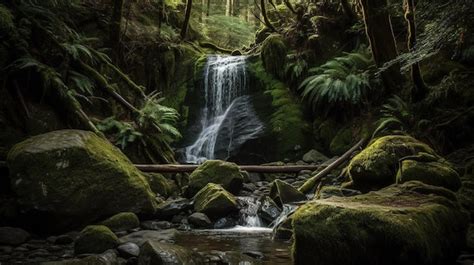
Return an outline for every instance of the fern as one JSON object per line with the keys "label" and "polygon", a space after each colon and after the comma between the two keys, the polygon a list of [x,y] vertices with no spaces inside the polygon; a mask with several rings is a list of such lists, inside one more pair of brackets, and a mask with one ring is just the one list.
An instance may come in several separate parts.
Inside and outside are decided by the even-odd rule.
{"label": "fern", "polygon": [[299,87],[304,100],[310,104],[315,112],[319,109],[324,109],[330,111],[336,108],[348,106],[353,107],[362,105],[366,100],[369,92],[372,88],[369,79],[371,77],[370,73],[374,68],[373,62],[368,55],[360,53],[348,53],[344,56],[335,58],[318,67],[309,69],[310,76],[303,81]]}
{"label": "fern", "polygon": [[123,151],[129,143],[132,143],[141,138],[143,134],[137,131],[134,127],[132,123],[128,122],[124,122],[116,120],[116,118],[112,116],[101,121],[97,126],[100,131],[104,133],[113,134],[113,141],[116,145],[120,146]]}

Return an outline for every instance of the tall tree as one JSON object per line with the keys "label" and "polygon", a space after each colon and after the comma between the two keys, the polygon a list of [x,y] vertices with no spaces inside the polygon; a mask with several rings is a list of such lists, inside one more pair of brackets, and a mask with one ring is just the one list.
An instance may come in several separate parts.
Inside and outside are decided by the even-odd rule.
{"label": "tall tree", "polygon": [[276,32],[276,30],[273,26],[269,19],[268,18],[265,5],[265,0],[261,0],[260,5],[261,3],[261,12],[263,17],[263,21],[264,21],[266,27],[270,29],[272,31]]}
{"label": "tall tree", "polygon": [[124,1],[122,0],[114,0],[113,6],[113,10],[110,22],[110,32],[109,41],[115,58],[117,59],[119,58],[120,50],[120,44],[122,29],[122,23],[123,5]]}
{"label": "tall tree", "polygon": [[210,13],[211,0],[207,0],[207,3],[206,16],[209,17]]}
{"label": "tall tree", "polygon": [[181,38],[184,39],[186,38],[186,35],[188,30],[189,22],[191,14],[192,4],[192,0],[187,0],[187,2],[185,14],[185,19],[182,26],[181,33]]}
{"label": "tall tree", "polygon": [[[362,8],[366,32],[374,59],[377,66],[381,68],[384,64],[393,60],[398,56],[398,53],[391,22],[390,15],[388,11],[387,0],[359,0]],[[397,93],[401,86],[402,78],[399,65],[395,64],[389,67],[382,72],[382,79],[387,89],[392,93]]]}
{"label": "tall tree", "polygon": [[[405,18],[408,28],[408,37],[407,42],[408,50],[411,51],[415,48],[416,44],[416,33],[415,10],[415,0],[404,0]],[[421,74],[419,63],[415,63],[411,65],[411,76],[414,86],[412,90],[411,97],[412,95],[412,101],[416,102],[422,100],[425,96],[427,92],[427,89]]]}

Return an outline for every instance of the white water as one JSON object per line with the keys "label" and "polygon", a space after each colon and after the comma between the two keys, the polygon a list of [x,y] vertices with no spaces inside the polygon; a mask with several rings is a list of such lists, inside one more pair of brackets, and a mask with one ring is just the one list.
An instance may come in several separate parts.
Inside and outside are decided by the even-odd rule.
{"label": "white water", "polygon": [[258,137],[263,131],[263,126],[252,107],[250,98],[248,95],[248,80],[246,69],[246,56],[216,56],[214,55],[209,57],[204,71],[204,83],[205,105],[202,111],[201,120],[202,129],[196,141],[185,149],[186,161],[190,163],[201,163],[206,160],[211,159],[225,159],[229,157],[232,151],[236,150],[244,143],[248,140]]}

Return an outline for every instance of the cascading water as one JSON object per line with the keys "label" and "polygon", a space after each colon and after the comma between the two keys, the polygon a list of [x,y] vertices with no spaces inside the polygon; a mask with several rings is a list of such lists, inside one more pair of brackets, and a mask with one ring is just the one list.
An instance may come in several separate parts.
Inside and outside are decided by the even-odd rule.
{"label": "cascading water", "polygon": [[202,129],[196,141],[185,149],[186,161],[189,163],[200,163],[208,159],[225,159],[229,157],[233,151],[238,149],[242,144],[251,139],[258,137],[263,131],[263,126],[256,114],[252,106],[248,86],[248,79],[246,69],[246,56],[222,56],[214,55],[209,57],[204,70],[204,81],[205,105],[202,111],[201,122]]}

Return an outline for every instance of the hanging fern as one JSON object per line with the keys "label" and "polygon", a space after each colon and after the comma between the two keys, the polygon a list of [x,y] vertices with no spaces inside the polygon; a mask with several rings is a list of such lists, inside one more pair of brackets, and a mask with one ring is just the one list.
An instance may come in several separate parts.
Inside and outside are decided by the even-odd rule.
{"label": "hanging fern", "polygon": [[344,56],[335,58],[318,67],[309,69],[311,75],[302,82],[299,88],[303,97],[312,107],[315,112],[322,109],[329,111],[339,107],[353,107],[363,105],[367,99],[368,93],[372,88],[369,79],[371,75],[370,71],[374,69],[374,65],[372,60],[368,55],[361,53],[348,53]]}

